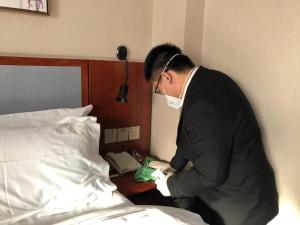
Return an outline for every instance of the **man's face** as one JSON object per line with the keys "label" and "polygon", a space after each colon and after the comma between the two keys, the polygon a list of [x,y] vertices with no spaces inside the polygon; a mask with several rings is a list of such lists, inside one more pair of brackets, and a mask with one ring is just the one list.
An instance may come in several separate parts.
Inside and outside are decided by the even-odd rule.
{"label": "man's face", "polygon": [[165,72],[161,72],[157,80],[153,81],[153,83],[154,93],[164,95],[168,95],[176,97],[178,97],[180,93],[182,85],[180,79],[178,79],[178,77],[177,73],[169,70],[170,71]]}

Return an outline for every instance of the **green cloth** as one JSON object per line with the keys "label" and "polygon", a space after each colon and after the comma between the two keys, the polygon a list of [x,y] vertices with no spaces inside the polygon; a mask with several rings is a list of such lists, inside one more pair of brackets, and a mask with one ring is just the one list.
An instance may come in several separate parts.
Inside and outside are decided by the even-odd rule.
{"label": "green cloth", "polygon": [[137,169],[134,175],[134,179],[137,181],[148,181],[152,180],[152,181],[156,180],[156,177],[152,176],[152,173],[157,170],[150,167],[148,167],[149,163],[154,160],[154,159],[150,157],[146,157],[143,163],[143,166]]}

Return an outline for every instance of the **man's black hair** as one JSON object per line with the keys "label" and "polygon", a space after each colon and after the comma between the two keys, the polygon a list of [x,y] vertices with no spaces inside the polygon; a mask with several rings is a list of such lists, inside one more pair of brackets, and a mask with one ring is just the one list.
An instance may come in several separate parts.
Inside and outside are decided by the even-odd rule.
{"label": "man's black hair", "polygon": [[165,71],[169,70],[173,70],[177,72],[182,72],[186,70],[187,69],[192,68],[195,66],[193,62],[187,56],[183,55],[181,49],[176,46],[172,44],[166,43],[167,44],[162,44],[155,47],[151,49],[151,50],[148,54],[145,60],[144,67],[144,74],[145,78],[147,81],[152,80],[157,80],[159,76],[157,72],[161,69],[160,73],[163,70],[167,63],[175,54],[180,54],[175,57],[172,60],[168,65]]}

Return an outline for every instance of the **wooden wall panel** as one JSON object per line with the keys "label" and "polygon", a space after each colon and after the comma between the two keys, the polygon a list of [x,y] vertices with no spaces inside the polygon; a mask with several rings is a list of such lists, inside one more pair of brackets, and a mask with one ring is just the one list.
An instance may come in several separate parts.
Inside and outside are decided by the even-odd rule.
{"label": "wooden wall panel", "polygon": [[[129,78],[128,83],[129,87],[128,98],[128,103],[119,103],[116,99],[120,85],[124,81],[125,73],[125,62],[117,61],[89,61],[89,103],[95,105],[92,114],[96,116],[101,125],[100,154],[104,154],[108,151],[114,151],[116,152],[124,150],[130,151],[134,149],[145,155],[149,153],[150,144],[151,116],[152,85],[144,80],[143,73],[143,63],[130,62],[128,63],[129,69]],[[140,139],[136,140],[108,144],[104,144],[104,130],[107,129],[129,127],[132,126],[140,126]]]}

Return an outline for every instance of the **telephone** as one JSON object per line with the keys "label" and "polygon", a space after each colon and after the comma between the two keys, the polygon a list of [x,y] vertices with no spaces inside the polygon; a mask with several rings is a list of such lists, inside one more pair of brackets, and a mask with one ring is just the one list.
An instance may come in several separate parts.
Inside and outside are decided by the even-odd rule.
{"label": "telephone", "polygon": [[125,151],[119,153],[109,152],[104,157],[114,169],[116,169],[118,173],[123,174],[127,173],[128,172],[132,172],[138,169],[138,168],[142,166],[136,159],[127,152]]}

